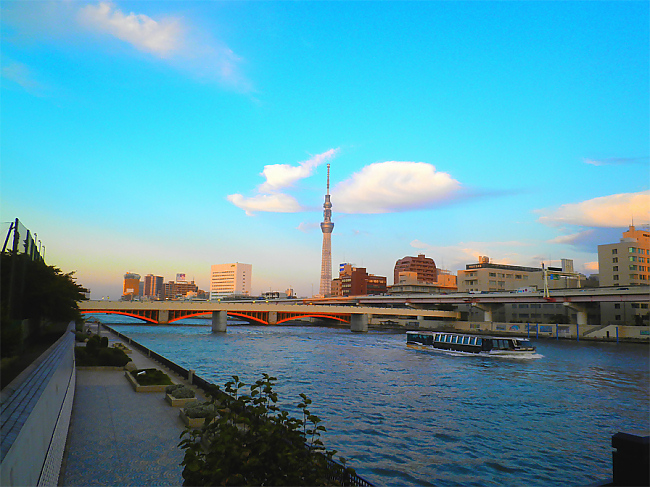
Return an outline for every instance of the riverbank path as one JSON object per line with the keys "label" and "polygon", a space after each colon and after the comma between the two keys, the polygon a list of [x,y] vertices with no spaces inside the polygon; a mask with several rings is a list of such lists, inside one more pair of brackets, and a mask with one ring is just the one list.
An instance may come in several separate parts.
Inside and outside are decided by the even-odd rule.
{"label": "riverbank path", "polygon": [[[76,388],[70,425],[59,485],[70,486],[108,485],[113,486],[178,486],[183,484],[181,463],[185,452],[178,447],[184,425],[179,416],[179,408],[170,406],[164,399],[164,393],[136,393],[128,381],[123,370],[76,369]],[[175,383],[187,383],[184,379],[141,353],[136,349],[132,349],[131,357],[137,368],[148,368],[153,367],[164,370]],[[121,340],[107,331],[102,331],[102,335],[109,336],[109,346]],[[197,397],[203,398],[198,390]]]}

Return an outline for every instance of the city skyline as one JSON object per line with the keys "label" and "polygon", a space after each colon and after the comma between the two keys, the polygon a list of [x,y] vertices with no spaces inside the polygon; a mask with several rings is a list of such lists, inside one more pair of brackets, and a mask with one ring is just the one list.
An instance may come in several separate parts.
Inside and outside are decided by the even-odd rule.
{"label": "city skyline", "polygon": [[323,182],[327,163],[332,165],[332,266],[346,261],[390,279],[396,260],[422,253],[453,273],[485,254],[497,263],[532,266],[573,258],[577,272],[597,273],[597,245],[617,242],[632,221],[639,228],[650,223],[649,7],[647,2],[171,2],[3,2],[1,8],[1,219],[4,231],[16,217],[46,245],[46,263],[75,272],[79,283],[91,289],[93,299],[120,296],[124,272],[170,276],[182,271],[208,290],[211,264],[245,261],[253,266],[253,293],[293,288],[300,297],[319,292]]}

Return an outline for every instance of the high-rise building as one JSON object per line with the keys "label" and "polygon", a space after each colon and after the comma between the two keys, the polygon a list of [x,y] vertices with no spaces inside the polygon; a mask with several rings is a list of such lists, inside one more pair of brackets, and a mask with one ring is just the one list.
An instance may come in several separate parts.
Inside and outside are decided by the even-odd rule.
{"label": "high-rise building", "polygon": [[650,284],[650,230],[636,230],[635,226],[630,225],[628,230],[623,233],[619,243],[599,245],[598,250],[599,278],[600,286],[613,286],[646,285]]}
{"label": "high-rise building", "polygon": [[416,257],[408,256],[397,261],[394,268],[394,284],[398,284],[400,281],[399,276],[400,272],[415,272],[417,275],[417,281],[423,283],[433,283],[437,282],[437,270],[436,265],[433,259],[425,257],[425,254],[420,254]]}
{"label": "high-rise building", "polygon": [[252,273],[252,264],[230,263],[228,264],[219,264],[211,266],[210,300],[228,296],[249,296],[251,291]]}
{"label": "high-rise building", "polygon": [[324,210],[324,221],[320,224],[323,235],[322,254],[320,285],[320,296],[327,297],[331,295],[332,272],[331,255],[331,235],[334,225],[331,221],[331,211],[332,205],[330,201],[329,186],[329,182],[330,164],[327,164],[327,192],[325,196],[325,201],[323,206]]}
{"label": "high-rise building", "polygon": [[141,276],[135,273],[128,272],[124,274],[123,289],[123,299],[132,299],[140,295],[140,278]]}
{"label": "high-rise building", "polygon": [[164,276],[156,276],[152,274],[145,275],[144,284],[144,289],[143,296],[150,298],[148,299],[160,300],[165,298]]}

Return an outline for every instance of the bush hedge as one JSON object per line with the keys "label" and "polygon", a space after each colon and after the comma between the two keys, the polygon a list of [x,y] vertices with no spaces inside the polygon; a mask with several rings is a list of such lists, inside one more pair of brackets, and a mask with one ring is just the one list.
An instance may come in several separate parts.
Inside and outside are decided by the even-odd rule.
{"label": "bush hedge", "polygon": [[132,376],[135,378],[139,385],[172,385],[172,382],[169,376],[161,370],[153,368],[149,368],[147,369],[139,369],[131,372]]}
{"label": "bush hedge", "polygon": [[121,350],[114,348],[96,348],[85,346],[87,347],[75,347],[75,351],[76,365],[81,366],[111,366],[122,367],[132,360]]}
{"label": "bush hedge", "polygon": [[[183,465],[184,485],[198,486],[231,485],[294,485],[298,486],[341,485],[339,481],[331,476],[329,468],[335,451],[325,449],[319,438],[325,428],[319,424],[321,420],[310,412],[308,407],[311,402],[304,394],[299,394],[302,400],[298,405],[303,417],[299,419],[293,418],[276,406],[277,395],[272,388],[275,378],[264,374],[263,379],[250,386],[250,395],[239,393],[244,385],[236,375],[227,383],[223,392],[218,387],[213,391],[211,403],[216,410],[208,416],[202,428],[186,428],[181,437],[180,447],[185,450]],[[352,469],[341,468],[344,472],[355,473]],[[191,407],[186,406],[184,410],[186,414]],[[344,464],[346,459],[339,458]]]}

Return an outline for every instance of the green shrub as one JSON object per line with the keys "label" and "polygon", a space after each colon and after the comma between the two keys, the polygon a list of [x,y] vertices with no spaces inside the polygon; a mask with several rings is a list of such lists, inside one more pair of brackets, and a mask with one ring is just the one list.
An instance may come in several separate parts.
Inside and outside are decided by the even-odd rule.
{"label": "green shrub", "polygon": [[109,342],[109,341],[108,337],[104,336],[103,335],[100,339],[100,348],[108,348]]}
{"label": "green shrub", "polygon": [[[263,379],[250,386],[250,395],[243,395],[238,392],[244,385],[236,375],[233,381],[226,382],[224,392],[217,387],[210,402],[216,410],[207,416],[205,425],[200,429],[186,428],[181,437],[180,447],[185,450],[183,465],[184,485],[200,486],[217,485],[327,485],[334,481],[328,480],[329,465],[335,451],[325,449],[319,438],[325,428],[319,424],[321,420],[307,409],[311,402],[304,394],[300,394],[302,401],[297,405],[304,415],[302,419],[291,418],[286,411],[281,411],[276,405],[277,395],[272,389],[275,378],[264,374]],[[185,406],[186,415],[191,407]]]}
{"label": "green shrub", "polygon": [[105,348],[99,349],[91,347],[89,348],[87,344],[86,347],[75,347],[75,352],[76,364],[79,366],[111,366],[122,367],[132,360],[122,350],[111,348]]}
{"label": "green shrub", "polygon": [[215,404],[211,401],[200,401],[196,400],[190,402],[186,404],[183,410],[186,416],[190,418],[205,418],[215,415]]}
{"label": "green shrub", "polygon": [[100,347],[100,339],[99,335],[93,335],[88,338],[88,340],[86,343],[86,348],[87,348],[89,352],[96,352]]}
{"label": "green shrub", "polygon": [[195,391],[190,387],[186,385],[182,384],[174,384],[166,387],[165,392],[173,397],[178,399],[187,398],[191,398],[195,397]]}
{"label": "green shrub", "polygon": [[132,372],[133,377],[135,378],[139,385],[171,385],[172,382],[168,375],[162,371],[158,369],[152,368],[147,369],[139,369]]}
{"label": "green shrub", "polygon": [[78,342],[83,342],[89,337],[85,333],[77,331],[76,333],[75,331],[75,340]]}

